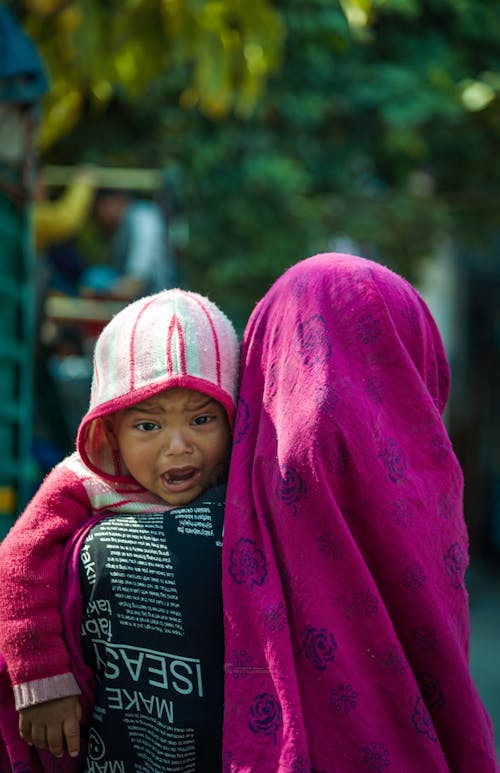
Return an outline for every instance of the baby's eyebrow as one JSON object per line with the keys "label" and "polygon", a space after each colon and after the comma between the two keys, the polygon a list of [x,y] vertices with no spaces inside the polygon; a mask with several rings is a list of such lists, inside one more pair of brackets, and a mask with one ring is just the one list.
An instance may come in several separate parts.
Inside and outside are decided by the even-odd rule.
{"label": "baby's eyebrow", "polygon": [[207,399],[197,403],[193,404],[187,404],[186,407],[189,410],[194,410],[196,411],[201,410],[209,406],[213,403],[215,402],[213,398],[209,397],[207,397]]}
{"label": "baby's eyebrow", "polygon": [[[126,407],[123,410],[128,413],[137,412],[145,413],[162,411],[163,409],[161,404],[156,402],[145,402]],[[216,402],[214,398],[207,396],[206,399],[202,399],[200,402],[192,403],[188,402],[185,406],[186,409],[190,411],[202,411]]]}
{"label": "baby's eyebrow", "polygon": [[137,412],[151,412],[158,411],[161,407],[157,404],[151,403],[153,404],[138,404],[127,407],[123,409],[126,413]]}

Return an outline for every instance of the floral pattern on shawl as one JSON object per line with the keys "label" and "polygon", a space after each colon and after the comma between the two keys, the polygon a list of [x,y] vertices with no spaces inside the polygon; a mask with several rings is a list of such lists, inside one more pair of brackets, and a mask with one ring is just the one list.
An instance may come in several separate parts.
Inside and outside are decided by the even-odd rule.
{"label": "floral pattern on shawl", "polygon": [[243,337],[240,397],[227,498],[223,551],[223,585],[227,651],[223,770],[233,773],[368,772],[498,773],[491,724],[473,684],[468,667],[469,617],[464,577],[468,560],[468,539],[462,509],[462,474],[441,418],[449,392],[449,370],[439,332],[423,300],[406,281],[382,265],[350,255],[326,254],[310,258],[287,270],[255,308]]}

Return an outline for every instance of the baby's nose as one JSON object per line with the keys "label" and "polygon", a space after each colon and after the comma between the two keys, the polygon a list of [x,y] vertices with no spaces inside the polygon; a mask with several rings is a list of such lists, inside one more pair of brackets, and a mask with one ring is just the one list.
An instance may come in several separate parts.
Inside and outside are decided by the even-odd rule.
{"label": "baby's nose", "polygon": [[193,449],[186,433],[181,429],[170,429],[164,442],[164,453],[171,455],[176,455],[188,452]]}

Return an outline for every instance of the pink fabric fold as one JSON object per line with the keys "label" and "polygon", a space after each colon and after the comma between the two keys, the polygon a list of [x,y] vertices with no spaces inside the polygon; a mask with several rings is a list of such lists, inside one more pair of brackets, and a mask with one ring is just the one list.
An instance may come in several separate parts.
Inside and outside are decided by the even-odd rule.
{"label": "pink fabric fold", "polygon": [[224,773],[428,773],[498,773],[491,723],[471,678],[468,661],[469,631],[468,599],[464,577],[468,562],[468,540],[462,505],[462,474],[441,417],[448,396],[449,370],[439,332],[423,300],[407,282],[380,264],[348,255],[326,254],[309,258],[286,271],[257,306],[248,323],[243,342],[240,394],[227,498],[223,552],[223,583],[226,635],[226,683],[224,737]]}

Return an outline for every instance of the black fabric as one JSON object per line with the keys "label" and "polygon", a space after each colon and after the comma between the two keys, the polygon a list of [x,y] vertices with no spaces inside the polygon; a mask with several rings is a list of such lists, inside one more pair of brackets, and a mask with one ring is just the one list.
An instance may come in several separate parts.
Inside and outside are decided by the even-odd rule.
{"label": "black fabric", "polygon": [[161,514],[113,515],[99,522],[87,536],[80,555],[80,574],[83,598],[82,643],[85,658],[96,674],[98,683],[85,772],[142,773],[217,773],[221,768],[221,737],[223,694],[223,633],[220,568],[225,487],[215,487],[189,505]]}

